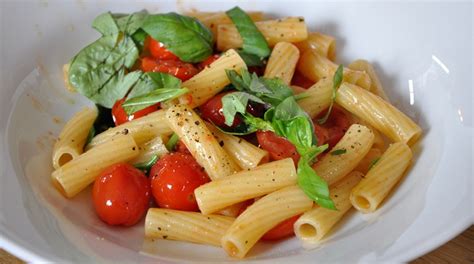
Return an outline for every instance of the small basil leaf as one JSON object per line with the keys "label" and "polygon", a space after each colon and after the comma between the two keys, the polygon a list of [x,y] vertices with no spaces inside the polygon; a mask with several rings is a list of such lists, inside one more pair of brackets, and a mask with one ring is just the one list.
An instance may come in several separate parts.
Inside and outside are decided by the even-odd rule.
{"label": "small basil leaf", "polygon": [[330,152],[330,154],[335,156],[344,154],[348,151],[345,149],[337,149],[335,150]]}
{"label": "small basil leaf", "polygon": [[151,167],[159,160],[159,157],[156,155],[154,155],[150,160],[142,163],[135,164],[134,167],[138,169],[146,172],[150,171]]}
{"label": "small basil leaf", "polygon": [[337,90],[341,84],[343,79],[343,65],[339,65],[333,77],[333,86],[331,102],[329,107],[324,117],[320,118],[318,121],[319,124],[324,124],[327,120],[329,117],[333,107],[335,100],[336,100]]}
{"label": "small basil leaf", "polygon": [[265,103],[257,97],[247,93],[243,92],[234,92],[225,95],[222,99],[222,109],[225,120],[225,125],[230,126],[233,124],[235,116],[238,113],[245,114],[247,106],[249,100],[259,103]]}
{"label": "small basil leaf", "polygon": [[91,26],[103,35],[111,35],[116,34],[120,31],[118,26],[114,18],[110,12],[107,12],[102,14],[95,18]]}
{"label": "small basil leaf", "polygon": [[212,43],[212,35],[211,31],[197,20],[193,18],[173,13],[164,14],[148,15],[142,25],[142,29],[153,38],[163,43],[166,47],[168,49],[184,61],[194,63],[202,61],[212,54],[213,50]]}
{"label": "small basil leaf", "polygon": [[176,88],[176,89],[181,87],[181,80],[171,75],[166,73],[152,72],[148,72],[144,73],[140,71],[135,71],[141,73],[142,73],[138,82],[134,86],[133,88],[127,96],[128,100],[137,97],[142,96],[151,92],[159,88]]}
{"label": "small basil leaf", "polygon": [[120,32],[125,33],[129,35],[133,35],[141,26],[144,20],[148,14],[145,10],[127,15],[121,14],[113,14],[109,12],[104,13],[95,18],[92,24],[92,27],[104,35],[109,35],[116,34]]}
{"label": "small basil leaf", "polygon": [[148,11],[144,10],[143,11],[137,12],[127,15],[116,18],[116,23],[118,26],[119,30],[129,35],[132,35],[138,31],[141,27],[143,23],[148,15]]}
{"label": "small basil leaf", "polygon": [[170,137],[168,141],[165,145],[165,146],[169,152],[174,151],[175,147],[179,140],[179,136],[175,133],[173,133],[171,137]]}
{"label": "small basil leaf", "polygon": [[251,67],[254,66],[261,67],[265,66],[265,62],[258,56],[253,54],[248,53],[242,50],[237,50],[238,53],[247,66]]}
{"label": "small basil leaf", "polygon": [[326,182],[321,178],[315,172],[304,158],[301,158],[298,164],[297,175],[298,173],[298,184],[308,197],[314,201],[319,205],[323,207],[328,209],[337,210],[334,203],[330,198],[329,193],[329,188]]}
{"label": "small basil leaf", "polygon": [[147,94],[129,99],[125,101],[122,105],[126,113],[129,115],[135,112],[143,109],[154,104],[176,98],[189,92],[188,88],[182,88],[178,89],[174,88],[159,88]]}
{"label": "small basil leaf", "polygon": [[271,52],[267,42],[262,34],[258,29],[252,20],[243,10],[238,7],[234,7],[225,13],[230,17],[232,21],[235,25],[243,41],[243,51],[248,54],[252,54],[257,56],[261,58],[265,58],[269,56]]}
{"label": "small basil leaf", "polygon": [[380,157],[373,159],[370,164],[368,168],[368,170],[372,169],[378,162],[380,159]]}

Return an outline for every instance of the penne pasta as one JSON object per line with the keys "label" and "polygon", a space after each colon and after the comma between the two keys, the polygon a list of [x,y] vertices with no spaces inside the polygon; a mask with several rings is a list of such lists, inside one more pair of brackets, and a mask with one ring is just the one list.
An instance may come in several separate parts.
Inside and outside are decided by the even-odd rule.
{"label": "penne pasta", "polygon": [[[290,43],[302,41],[306,39],[308,35],[306,24],[303,18],[297,17],[289,17],[276,20],[272,20],[257,22],[255,24],[267,41],[269,46],[273,47],[279,42],[290,42]],[[217,33],[217,49],[221,51],[225,51],[229,49],[241,48],[243,44],[243,41],[235,25],[231,24],[222,24],[218,26]]]}
{"label": "penne pasta", "polygon": [[320,113],[326,109],[330,106],[332,100],[333,90],[333,83],[332,78],[323,78],[306,90],[305,92],[307,96],[297,101],[299,106],[312,118],[315,118]]}
{"label": "penne pasta", "polygon": [[296,237],[304,243],[314,244],[320,241],[346,213],[348,211],[353,207],[349,199],[352,188],[361,180],[364,175],[358,171],[354,171],[330,189],[330,194],[331,198],[335,204],[337,210],[332,210],[317,206],[303,214],[294,224],[294,230]]}
{"label": "penne pasta", "polygon": [[421,135],[422,131],[420,127],[408,117],[399,110],[378,96],[371,93],[357,86],[346,83],[343,83],[337,92],[336,102],[344,108],[381,132],[390,139],[396,142],[400,141],[412,145],[416,142]]}
{"label": "penne pasta", "polygon": [[246,209],[231,225],[222,238],[221,244],[228,255],[239,258],[243,258],[248,252],[266,232],[283,221],[291,217],[302,213],[311,209],[313,203],[298,186],[293,185],[272,193],[260,199]]}
{"label": "penne pasta", "polygon": [[235,70],[239,73],[241,68],[246,68],[246,64],[235,50],[228,50],[215,61],[206,68],[182,84],[182,87],[189,88],[189,94],[183,95],[179,100],[179,104],[186,104],[193,108],[198,107],[217,94],[226,86],[231,83],[227,77],[226,70]]}
{"label": "penne pasta", "polygon": [[72,198],[95,180],[103,170],[112,165],[117,163],[129,161],[134,158],[139,154],[138,147],[131,135],[119,135],[79,156],[75,159],[69,162],[52,173],[52,181],[55,186],[62,194],[68,198]]}
{"label": "penne pasta", "polygon": [[[337,69],[338,65],[331,61],[327,58],[311,50],[307,50],[302,54],[297,66],[297,69],[307,78],[311,80],[316,82],[321,79],[325,77],[333,78],[333,76]],[[350,83],[356,84],[366,89],[370,89],[371,85],[371,80],[368,74],[362,71],[356,71],[346,68],[344,68],[343,80]]]}
{"label": "penne pasta", "polygon": [[272,162],[261,165],[251,170],[245,170],[237,173],[205,184],[195,189],[195,195],[199,208],[203,214],[210,214],[228,206],[234,204],[253,198],[261,196],[287,186],[296,184],[297,180],[296,170],[292,159],[288,158],[281,160]]}
{"label": "penne pasta", "polygon": [[354,170],[366,174],[368,171],[373,165],[381,156],[382,155],[382,151],[374,146],[374,147],[370,149],[368,153],[362,159]]}
{"label": "penne pasta", "polygon": [[64,126],[53,148],[53,153],[52,157],[53,167],[57,169],[76,158],[83,153],[84,146],[87,140],[90,131],[98,114],[97,108],[84,108],[73,116]]}
{"label": "penne pasta", "polygon": [[297,46],[301,53],[306,52],[304,51],[310,50],[319,54],[327,58],[332,61],[334,61],[336,53],[336,41],[334,37],[317,32],[310,32],[306,40],[294,44]]}
{"label": "penne pasta", "polygon": [[[357,124],[353,124],[337,144],[333,148],[330,152],[313,165],[313,167],[317,174],[322,178],[330,185],[336,183],[350,173],[370,150],[374,140],[374,136],[371,130],[364,126]],[[331,152],[336,150],[345,150],[345,153],[338,155],[331,154]]]}
{"label": "penne pasta", "polygon": [[177,105],[169,108],[166,113],[166,122],[179,137],[199,164],[205,169],[209,177],[213,180],[230,175],[240,170],[239,166],[234,161],[220,145],[216,139],[212,136],[211,132],[207,127],[204,122],[189,106],[183,105]]}
{"label": "penne pasta", "polygon": [[285,84],[289,85],[292,79],[299,57],[299,51],[297,47],[290,43],[286,42],[280,42],[275,45],[272,51],[265,69],[264,76],[266,78],[280,78]]}
{"label": "penne pasta", "polygon": [[357,60],[353,62],[347,66],[351,69],[358,71],[365,71],[370,77],[372,82],[371,83],[370,91],[375,94],[379,96],[383,99],[388,102],[390,102],[388,97],[385,92],[381,83],[376,73],[374,68],[368,61],[364,60]]}
{"label": "penne pasta", "polygon": [[86,146],[86,150],[89,150],[102,144],[108,141],[117,136],[122,135],[131,135],[134,139],[136,143],[140,145],[158,136],[164,136],[169,135],[173,132],[165,121],[165,110],[159,110],[146,116],[135,119],[131,121],[107,130],[95,136],[90,143]]}
{"label": "penne pasta", "polygon": [[358,210],[363,213],[369,213],[375,211],[389,193],[390,191],[401,178],[411,161],[412,157],[412,151],[404,142],[398,142],[390,145],[380,158],[380,160],[369,170],[364,179],[353,188],[350,198],[352,205]]}
{"label": "penne pasta", "polygon": [[206,123],[208,128],[219,143],[224,149],[233,159],[237,163],[241,169],[251,169],[257,167],[259,164],[264,163],[268,160],[268,152],[250,143],[244,139],[228,134],[223,133],[212,124]]}
{"label": "penne pasta", "polygon": [[220,242],[223,235],[233,222],[235,218],[218,215],[204,215],[200,213],[157,208],[150,208],[147,213],[145,220],[145,236],[148,238],[154,238],[175,240],[192,242],[194,243],[211,245],[220,247]]}
{"label": "penne pasta", "polygon": [[139,151],[139,155],[137,157],[130,161],[131,164],[136,164],[145,163],[149,161],[155,157],[155,156],[160,157],[168,153],[168,152],[161,136],[158,136],[146,142],[141,145],[138,146]]}

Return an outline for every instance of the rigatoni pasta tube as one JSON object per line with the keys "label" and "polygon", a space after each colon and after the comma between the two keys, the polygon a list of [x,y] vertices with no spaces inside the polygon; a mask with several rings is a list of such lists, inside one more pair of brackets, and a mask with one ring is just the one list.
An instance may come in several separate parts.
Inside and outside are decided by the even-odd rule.
{"label": "rigatoni pasta tube", "polygon": [[129,162],[132,164],[138,164],[148,162],[156,156],[160,157],[167,153],[169,153],[168,152],[161,136],[158,136],[148,141],[143,144],[138,146],[139,151],[139,155],[134,159]]}
{"label": "rigatoni pasta tube", "polygon": [[264,76],[266,78],[280,78],[285,84],[289,85],[292,79],[299,57],[300,52],[297,47],[290,43],[286,42],[280,42],[275,45],[272,51],[265,69]]}
{"label": "rigatoni pasta tube", "polygon": [[310,32],[307,39],[303,41],[296,43],[295,44],[302,53],[308,50],[311,50],[327,58],[332,61],[335,59],[336,51],[336,41],[334,37],[324,34],[317,32]]}
{"label": "rigatoni pasta tube", "polygon": [[94,122],[97,117],[98,113],[96,108],[84,108],[73,116],[64,126],[57,140],[54,145],[52,159],[54,168],[57,169],[82,154],[90,130]]}
{"label": "rigatoni pasta tube", "polygon": [[365,71],[370,77],[372,82],[370,90],[373,93],[379,96],[383,99],[388,102],[390,102],[390,101],[384,90],[382,85],[376,73],[374,68],[368,61],[364,60],[356,60],[347,66],[351,69],[359,71]]}
{"label": "rigatoni pasta tube", "polygon": [[357,171],[359,171],[365,174],[366,174],[373,164],[381,157],[382,153],[382,151],[378,148],[373,147],[373,148],[369,150],[369,151],[359,163],[355,169]]}
{"label": "rigatoni pasta tube", "polygon": [[266,232],[283,221],[291,217],[302,213],[312,208],[313,203],[298,186],[294,185],[276,191],[265,196],[257,201],[249,207],[239,216],[236,219],[224,235],[221,242],[222,246],[229,255],[238,258],[243,258],[248,252]]}
{"label": "rigatoni pasta tube", "polygon": [[234,70],[240,73],[240,68],[247,68],[245,63],[235,50],[228,50],[212,63],[203,70],[182,84],[182,87],[189,88],[189,94],[184,95],[178,100],[182,104],[186,104],[193,108],[201,105],[217,94],[226,86],[231,83],[226,74],[226,70]]}
{"label": "rigatoni pasta tube", "polygon": [[113,138],[105,143],[90,150],[56,170],[52,174],[52,181],[56,188],[64,195],[69,198],[74,196],[91,184],[102,171],[108,167],[114,164],[131,160],[139,154],[138,148],[132,136],[130,135],[121,135]]}
{"label": "rigatoni pasta tube", "polygon": [[378,130],[392,140],[396,142],[400,141],[411,145],[415,143],[421,135],[422,132],[420,127],[402,112],[378,96],[371,93],[370,92],[359,87],[348,83],[343,83],[340,87],[337,92],[336,102],[344,108]]}
{"label": "rigatoni pasta tube", "polygon": [[[316,82],[321,79],[325,77],[333,78],[333,76],[337,69],[338,65],[331,61],[327,58],[311,50],[307,50],[302,54],[298,63],[297,68],[304,76],[311,80]],[[343,80],[347,82],[356,84],[366,89],[370,89],[371,85],[371,81],[370,76],[366,73],[362,71],[355,71],[350,69],[344,68],[343,76]]]}
{"label": "rigatoni pasta tube", "polygon": [[296,170],[292,159],[289,158],[272,162],[261,165],[251,170],[245,170],[237,173],[205,184],[195,189],[194,193],[200,210],[204,214],[210,214],[230,205],[253,198],[261,196],[290,185],[296,184],[297,180]]}
{"label": "rigatoni pasta tube", "polygon": [[[313,166],[317,174],[322,177],[330,186],[343,178],[355,168],[371,148],[374,138],[372,131],[367,127],[357,124],[350,125],[350,127],[341,139],[332,149],[329,154],[325,155],[322,159]],[[330,154],[336,150],[345,150],[345,153],[337,155]]]}
{"label": "rigatoni pasta tube", "polygon": [[317,115],[330,106],[332,99],[333,87],[333,83],[332,78],[322,78],[320,80],[305,91],[306,97],[302,98],[297,101],[298,104],[311,118],[315,118]]}
{"label": "rigatoni pasta tube", "polygon": [[349,198],[352,189],[362,178],[364,174],[354,171],[330,189],[330,196],[338,210],[332,210],[317,206],[303,214],[294,224],[294,231],[296,236],[305,243],[316,243],[322,239],[352,206]]}
{"label": "rigatoni pasta tube", "polygon": [[380,159],[368,172],[362,181],[352,189],[350,200],[353,206],[358,210],[364,213],[374,212],[389,193],[390,191],[400,179],[412,160],[412,151],[404,142],[392,143],[383,154]]}
{"label": "rigatoni pasta tube", "polygon": [[[255,24],[259,30],[263,35],[271,47],[275,46],[279,42],[297,42],[305,40],[308,35],[306,24],[303,18],[297,17],[289,17],[276,20],[271,20],[256,22]],[[243,41],[235,25],[231,24],[218,25],[217,36],[217,49],[221,51],[237,48],[241,48],[243,44]]]}
{"label": "rigatoni pasta tube", "polygon": [[234,161],[219,144],[205,124],[203,120],[188,106],[184,105],[175,105],[166,110],[166,122],[179,137],[199,164],[205,169],[209,177],[213,180],[232,174],[240,170],[239,166]]}
{"label": "rigatoni pasta tube", "polygon": [[130,135],[134,138],[135,142],[139,145],[144,143],[160,135],[168,135],[172,133],[172,131],[165,120],[165,110],[158,110],[158,111],[122,124],[113,128],[111,128],[95,136],[86,148],[88,150],[104,143],[108,141],[112,138],[119,135]]}
{"label": "rigatoni pasta tube", "polygon": [[194,243],[211,245],[220,247],[220,242],[223,235],[233,222],[235,218],[218,215],[204,215],[200,213],[157,208],[150,208],[147,213],[145,220],[145,236],[148,238],[154,238],[175,240],[192,242]]}
{"label": "rigatoni pasta tube", "polygon": [[256,167],[268,158],[268,152],[256,146],[241,138],[232,135],[226,134],[222,132],[214,126],[212,124],[206,123],[208,128],[219,143],[234,160],[238,164],[240,168],[245,169],[251,169]]}

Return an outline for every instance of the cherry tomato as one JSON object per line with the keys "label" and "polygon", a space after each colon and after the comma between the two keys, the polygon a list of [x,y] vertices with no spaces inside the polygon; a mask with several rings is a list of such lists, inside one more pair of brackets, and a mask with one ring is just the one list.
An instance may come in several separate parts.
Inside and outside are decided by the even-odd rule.
{"label": "cherry tomato", "polygon": [[122,106],[123,102],[127,99],[125,98],[119,100],[113,105],[112,112],[112,117],[114,122],[116,126],[127,122],[140,117],[145,116],[160,109],[160,103],[147,107],[134,113],[130,115],[127,115],[127,114]]}
{"label": "cherry tomato", "polygon": [[[328,143],[330,149],[334,147],[344,135],[348,128],[350,127],[351,123],[348,116],[341,110],[334,106],[327,120],[324,124],[320,125],[316,122],[314,124],[316,135],[318,138],[318,144],[321,145]],[[324,111],[320,114],[319,114],[316,120],[321,118],[325,116],[326,111]]]}
{"label": "cherry tomato", "polygon": [[289,141],[283,137],[281,137],[270,131],[259,131],[255,134],[257,134],[258,143],[263,149],[268,151],[272,160],[279,160],[287,158],[292,158],[296,166],[300,158],[300,156],[297,151],[295,146]]}
{"label": "cherry tomato", "polygon": [[120,163],[105,169],[96,180],[93,186],[93,202],[96,212],[100,219],[110,225],[117,225],[130,226],[136,224],[142,217],[148,208],[151,194],[150,182],[146,177],[143,172],[126,163]]}
{"label": "cherry tomato", "polygon": [[[200,106],[200,110],[202,115],[202,118],[210,122],[211,122],[220,127],[229,127],[225,123],[225,118],[223,114],[222,107],[222,99],[228,92],[226,93],[221,93],[208,100],[207,102]],[[233,123],[231,127],[235,128],[243,122],[238,116],[236,116]]]}
{"label": "cherry tomato", "polygon": [[183,62],[178,60],[163,60],[147,57],[141,58],[141,69],[146,72],[161,72],[170,74],[184,81],[189,79],[199,72],[192,64]]}
{"label": "cherry tomato", "polygon": [[200,71],[204,69],[209,65],[211,64],[219,58],[221,56],[218,54],[213,54],[203,61],[197,65],[197,67]]}
{"label": "cherry tomato", "polygon": [[180,140],[179,140],[176,145],[175,148],[176,152],[182,152],[180,153],[190,154],[190,153],[185,144]]}
{"label": "cherry tomato", "polygon": [[278,240],[284,238],[289,237],[294,235],[294,231],[293,226],[300,216],[301,215],[296,215],[280,223],[276,226],[267,232],[266,232],[262,238],[262,240],[272,241],[273,240]]}
{"label": "cherry tomato", "polygon": [[291,83],[292,84],[302,87],[307,89],[308,88],[312,86],[315,82],[312,81],[307,78],[300,73],[296,71],[293,76]]}
{"label": "cherry tomato", "polygon": [[192,211],[198,211],[198,206],[194,194],[194,190],[201,185],[211,181],[202,168],[190,154],[177,152],[165,155],[152,167],[150,174],[152,178],[151,182],[153,196],[156,202],[160,207],[179,210]]}
{"label": "cherry tomato", "polygon": [[146,41],[148,41],[148,48],[153,57],[157,59],[170,60],[179,60],[179,58],[170,51],[169,50],[165,48],[164,44],[150,37],[148,37]]}

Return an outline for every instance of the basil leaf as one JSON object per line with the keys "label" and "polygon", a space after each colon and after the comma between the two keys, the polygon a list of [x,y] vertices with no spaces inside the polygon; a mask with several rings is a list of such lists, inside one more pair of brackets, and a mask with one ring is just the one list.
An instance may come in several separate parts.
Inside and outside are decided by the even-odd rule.
{"label": "basil leaf", "polygon": [[213,50],[212,40],[213,40],[211,31],[197,20],[193,18],[173,13],[166,14],[148,15],[143,23],[141,28],[154,39],[163,43],[165,47],[179,57],[182,61],[194,63],[202,61],[212,54]]}
{"label": "basil leaf", "polygon": [[284,100],[289,97],[293,97],[293,90],[284,83],[281,79],[277,78],[268,79],[264,78],[260,78],[261,82],[271,91],[269,94],[264,95],[265,99],[264,100],[269,103],[273,105],[277,105]]}
{"label": "basil leaf", "polygon": [[116,18],[116,22],[118,26],[119,30],[129,35],[133,35],[135,33],[140,29],[143,24],[143,23],[148,15],[148,11],[144,10],[143,11],[137,12],[131,14]]}
{"label": "basil leaf", "polygon": [[257,97],[247,93],[243,92],[234,92],[225,95],[221,100],[222,102],[222,109],[225,120],[225,124],[228,126],[232,126],[236,114],[238,113],[245,114],[247,106],[249,100],[259,103],[265,103]]}
{"label": "basil leaf", "polygon": [[117,100],[123,98],[129,90],[138,79],[139,75],[134,74],[130,73],[131,74],[126,74],[126,70],[122,67],[97,93],[90,97],[91,100],[100,104],[106,107],[111,108]]}
{"label": "basil leaf", "polygon": [[343,79],[343,65],[339,65],[333,77],[333,88],[331,102],[329,107],[324,117],[320,118],[318,121],[319,124],[324,124],[327,120],[328,119],[333,107],[335,100],[336,100],[337,90],[341,84]]}
{"label": "basil leaf", "polygon": [[258,29],[252,20],[243,10],[238,7],[234,7],[226,12],[226,13],[230,18],[235,25],[243,41],[243,46],[242,48],[245,53],[255,55],[261,58],[265,58],[269,56],[271,52],[267,42],[262,34]]}
{"label": "basil leaf", "polygon": [[335,156],[344,154],[348,151],[345,149],[338,149],[336,150],[335,150],[331,152],[330,153],[330,154]]}
{"label": "basil leaf", "polygon": [[144,73],[140,71],[135,71],[141,74],[139,81],[135,84],[133,88],[127,96],[128,99],[133,99],[131,98],[142,96],[151,92],[159,88],[175,88],[177,89],[181,87],[181,80],[171,75],[166,73],[152,72],[148,72]]}
{"label": "basil leaf", "polygon": [[161,102],[176,98],[189,92],[188,88],[182,88],[178,89],[174,88],[159,88],[147,94],[141,96],[126,100],[122,105],[126,113],[129,115],[135,112],[143,109],[147,107],[155,104]]}
{"label": "basil leaf", "polygon": [[[128,91],[119,90],[115,91],[112,87],[124,79],[126,69],[131,68],[138,57],[138,50],[134,42],[130,37],[118,33],[111,35],[104,36],[86,47],[76,55],[70,64],[69,75],[69,81],[76,90],[96,103],[110,109],[116,101],[125,95]],[[114,91],[110,95],[107,91]],[[105,88],[107,90],[100,91]]]}
{"label": "basil leaf", "polygon": [[253,66],[261,67],[265,66],[265,62],[259,57],[256,55],[245,52],[241,50],[237,50],[237,52],[242,59],[245,63],[246,65],[250,67]]}
{"label": "basil leaf", "polygon": [[119,14],[113,14],[109,12],[104,13],[95,18],[92,24],[92,27],[104,35],[109,35],[116,34],[120,32],[125,33],[129,35],[133,35],[142,25],[144,20],[148,14],[145,10],[127,15]]}
{"label": "basil leaf", "polygon": [[248,114],[244,114],[243,117],[245,122],[248,126],[246,135],[255,132],[259,130],[264,131],[270,131],[274,132],[275,131],[271,123],[260,118],[252,116],[253,115]]}
{"label": "basil leaf", "polygon": [[173,133],[171,137],[170,137],[168,141],[165,145],[165,146],[169,152],[173,151],[175,149],[176,145],[177,144],[179,140],[179,136],[175,133]]}
{"label": "basil leaf", "polygon": [[329,193],[329,188],[326,182],[316,174],[316,172],[312,169],[307,160],[301,158],[299,162],[297,171],[298,177],[297,182],[300,187],[308,197],[314,201],[319,205],[326,208],[330,209],[337,210],[334,203],[330,198]]}
{"label": "basil leaf", "polygon": [[151,168],[159,159],[160,158],[156,155],[154,155],[150,160],[142,163],[135,164],[134,167],[140,170],[148,172]]}
{"label": "basil leaf", "polygon": [[131,37],[135,43],[137,47],[140,51],[143,51],[145,44],[146,37],[149,35],[144,31],[142,29],[138,29]]}
{"label": "basil leaf", "polygon": [[114,18],[110,12],[107,12],[102,14],[95,18],[91,26],[103,35],[109,35],[116,34],[120,31],[116,22]]}
{"label": "basil leaf", "polygon": [[368,168],[368,170],[372,169],[378,162],[380,159],[380,157],[373,159],[370,164]]}

